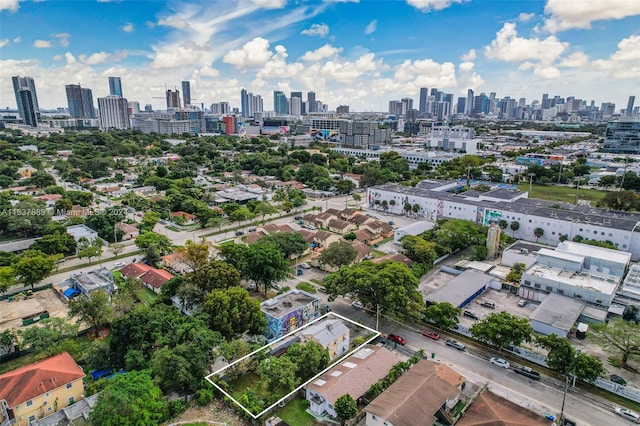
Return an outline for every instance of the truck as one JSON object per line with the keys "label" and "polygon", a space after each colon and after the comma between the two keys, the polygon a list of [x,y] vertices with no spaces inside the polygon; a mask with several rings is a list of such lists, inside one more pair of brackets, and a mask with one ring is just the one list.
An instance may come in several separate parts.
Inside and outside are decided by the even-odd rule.
{"label": "truck", "polygon": [[514,368],[514,370],[517,374],[520,374],[533,380],[539,380],[540,378],[540,373],[528,367],[524,366]]}

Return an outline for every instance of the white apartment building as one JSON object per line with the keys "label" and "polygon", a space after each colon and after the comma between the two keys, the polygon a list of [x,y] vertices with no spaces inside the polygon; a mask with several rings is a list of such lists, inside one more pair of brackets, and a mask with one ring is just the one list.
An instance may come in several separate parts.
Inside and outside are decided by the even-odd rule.
{"label": "white apartment building", "polygon": [[330,150],[345,155],[353,156],[359,158],[363,157],[370,161],[379,161],[380,154],[387,152],[395,152],[409,162],[409,169],[416,169],[420,163],[430,162],[435,167],[464,155],[460,154],[438,151],[411,150],[403,149],[388,149],[374,150],[353,148],[337,147]]}
{"label": "white apartment building", "polygon": [[119,96],[112,95],[101,98],[98,98],[98,102],[100,119],[100,129],[117,129],[121,130],[130,129],[131,127],[128,110],[128,100]]}
{"label": "white apartment building", "polygon": [[[559,244],[561,235],[570,240],[579,235],[585,238],[612,242],[619,250],[631,253],[632,260],[640,260],[640,215],[630,213],[609,211],[597,208],[527,198],[529,193],[514,190],[498,189],[484,193],[469,191],[459,194],[452,193],[454,190],[465,186],[466,182],[462,181],[424,181],[413,187],[390,184],[369,188],[367,196],[370,208],[383,209],[382,201],[386,201],[386,211],[397,214],[402,214],[405,203],[417,204],[420,208],[418,216],[431,221],[445,218],[469,220],[487,225],[491,222],[506,221],[509,225],[513,222],[519,222],[519,229],[514,232],[508,226],[504,231],[516,238],[555,246]],[[538,227],[545,233],[538,238],[533,234]]]}

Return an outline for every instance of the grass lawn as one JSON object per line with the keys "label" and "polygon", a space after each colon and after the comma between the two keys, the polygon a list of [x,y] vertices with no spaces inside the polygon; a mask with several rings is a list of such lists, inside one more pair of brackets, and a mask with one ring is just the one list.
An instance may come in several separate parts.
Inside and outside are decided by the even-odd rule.
{"label": "grass lawn", "polygon": [[288,403],[285,407],[277,410],[274,414],[276,415],[289,424],[299,426],[313,426],[317,424],[314,418],[305,411],[308,407],[308,401],[298,398],[296,398]]}
{"label": "grass lawn", "polygon": [[[528,198],[542,199],[542,200],[566,202],[571,204],[575,204],[576,196],[576,187],[559,186],[549,185],[542,185],[534,184]],[[578,191],[578,196],[580,200],[587,200],[591,201],[592,205],[601,200],[607,192],[598,190],[580,188]],[[519,183],[518,188],[522,191],[529,191],[529,183]]]}
{"label": "grass lawn", "polygon": [[254,386],[258,382],[260,378],[258,374],[246,373],[241,375],[234,381],[230,382],[230,387],[229,392],[237,401],[243,395],[247,388]]}
{"label": "grass lawn", "polygon": [[137,290],[136,291],[136,296],[142,303],[146,305],[150,305],[156,302],[158,298],[158,296],[152,291],[145,287],[143,287]]}
{"label": "grass lawn", "polygon": [[371,255],[377,258],[381,257],[387,254],[379,250],[373,249],[371,253]]}
{"label": "grass lawn", "polygon": [[302,282],[296,286],[296,290],[297,289],[308,292],[308,293],[315,294],[316,292],[315,286],[307,282]]}

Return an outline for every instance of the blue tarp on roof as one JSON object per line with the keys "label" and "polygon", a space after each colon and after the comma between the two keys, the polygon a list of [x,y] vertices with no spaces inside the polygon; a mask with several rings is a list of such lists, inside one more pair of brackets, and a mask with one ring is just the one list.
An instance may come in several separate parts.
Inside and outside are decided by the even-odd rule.
{"label": "blue tarp on roof", "polygon": [[73,288],[69,288],[64,291],[65,298],[66,297],[69,299],[79,294],[81,292]]}
{"label": "blue tarp on roof", "polygon": [[95,381],[105,376],[108,376],[112,374],[113,370],[111,369],[103,369],[101,370],[95,370],[90,373],[92,376],[94,381]]}

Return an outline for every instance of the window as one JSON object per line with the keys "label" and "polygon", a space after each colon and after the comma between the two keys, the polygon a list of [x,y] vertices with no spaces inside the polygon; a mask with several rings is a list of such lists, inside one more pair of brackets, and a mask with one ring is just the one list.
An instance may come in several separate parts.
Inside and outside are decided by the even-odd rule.
{"label": "window", "polygon": [[32,406],[33,405],[33,401],[31,400],[30,400],[26,402],[25,406],[28,407]]}
{"label": "window", "polygon": [[36,420],[36,416],[34,415],[30,415],[28,419],[29,423],[35,422]]}
{"label": "window", "polygon": [[557,290],[558,294],[564,294],[564,291],[561,289],[559,289]]}
{"label": "window", "polygon": [[546,291],[552,292],[553,290],[554,289],[550,286],[546,286]]}
{"label": "window", "polygon": [[49,391],[48,393],[47,391],[45,394],[45,397],[49,397],[50,395]]}
{"label": "window", "polygon": [[536,284],[535,282],[534,287],[539,289],[540,287],[541,289],[541,284],[537,283]]}
{"label": "window", "polygon": [[583,232],[583,228],[579,228],[579,231],[582,232]]}
{"label": "window", "polygon": [[66,389],[68,389],[72,388],[72,383],[69,383],[66,385]]}
{"label": "window", "polygon": [[528,280],[525,280],[524,283],[525,285],[530,286],[531,284],[532,283]]}
{"label": "window", "polygon": [[611,237],[612,237],[612,233],[609,233],[608,236]]}
{"label": "window", "polygon": [[605,234],[605,232],[601,232],[601,235],[604,236]]}
{"label": "window", "polygon": [[574,297],[578,299],[581,299],[582,297],[582,295],[576,293],[575,295],[574,293]]}
{"label": "window", "polygon": [[52,407],[50,405],[47,409],[48,412],[51,412],[52,411]]}
{"label": "window", "polygon": [[597,235],[597,230],[594,230],[593,234],[594,232],[594,235]]}
{"label": "window", "polygon": [[76,399],[72,396],[73,397],[69,397],[68,400],[68,405],[70,405],[74,404],[75,400]]}

